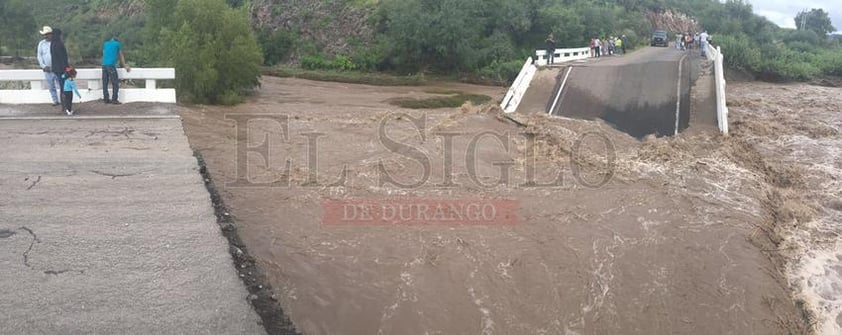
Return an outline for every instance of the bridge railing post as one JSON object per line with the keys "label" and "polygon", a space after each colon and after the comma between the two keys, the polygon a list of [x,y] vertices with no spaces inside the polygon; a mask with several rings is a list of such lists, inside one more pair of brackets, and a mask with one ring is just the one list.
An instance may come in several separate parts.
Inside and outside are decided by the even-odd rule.
{"label": "bridge railing post", "polygon": [[535,54],[536,55],[535,59],[534,64],[538,66],[544,66],[548,64],[548,61],[547,54],[546,50],[537,50]]}
{"label": "bridge railing post", "polygon": [[[586,59],[590,57],[590,48],[586,47],[581,48],[555,49],[553,53],[554,55],[554,64],[559,64],[577,60]],[[536,59],[535,64],[538,66],[543,66],[547,65],[549,60],[547,50],[535,50]]]}
{"label": "bridge railing post", "polygon": [[721,51],[720,47],[716,47],[715,70],[716,85],[717,93],[716,91],[717,99],[717,112],[720,130],[724,135],[728,135],[729,131],[728,116],[728,110],[726,96],[726,80],[724,74],[724,56]]}

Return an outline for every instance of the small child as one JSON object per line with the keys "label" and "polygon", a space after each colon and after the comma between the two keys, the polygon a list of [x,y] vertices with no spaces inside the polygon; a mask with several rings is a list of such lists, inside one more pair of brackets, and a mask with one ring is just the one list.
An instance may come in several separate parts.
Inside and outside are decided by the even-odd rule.
{"label": "small child", "polygon": [[65,72],[63,75],[64,82],[64,86],[62,89],[62,93],[63,97],[62,101],[65,112],[68,116],[72,116],[74,113],[72,108],[73,98],[74,92],[81,100],[81,95],[78,90],[75,79],[77,72],[74,68],[69,66],[70,67],[65,68]]}

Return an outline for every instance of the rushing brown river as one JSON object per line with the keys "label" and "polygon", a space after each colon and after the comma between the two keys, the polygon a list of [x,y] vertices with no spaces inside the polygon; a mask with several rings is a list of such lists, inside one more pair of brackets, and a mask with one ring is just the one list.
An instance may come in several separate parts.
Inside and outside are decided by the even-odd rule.
{"label": "rushing brown river", "polygon": [[753,143],[763,155],[796,173],[798,177],[792,191],[783,193],[783,212],[793,216],[782,218],[782,241],[779,248],[787,261],[786,274],[797,298],[805,302],[814,318],[817,334],[842,334],[842,236],[842,128],[842,89],[801,85],[744,84],[735,86],[730,92],[739,125],[737,136]]}
{"label": "rushing brown river", "polygon": [[[840,279],[839,196],[842,90],[801,85],[729,84],[733,136],[725,138],[711,131],[690,131],[675,138],[637,140],[600,121],[582,121],[534,115],[510,121],[489,106],[423,111],[399,109],[387,103],[393,98],[428,97],[450,89],[501,97],[502,89],[462,85],[416,88],[390,88],[266,78],[261,92],[246,104],[235,107],[195,107],[182,110],[191,144],[202,153],[247,247],[269,278],[278,300],[300,332],[307,334],[807,334],[813,326],[822,334],[839,334],[842,283]],[[482,212],[436,212],[436,204],[471,201],[495,207],[494,216],[516,206],[516,220],[483,220]],[[250,183],[290,180],[289,184],[251,185],[237,182],[244,164],[237,164],[237,138],[256,147],[268,134],[269,152],[248,149]],[[257,113],[274,117],[252,124],[250,135],[237,134],[230,118]],[[365,202],[381,208],[367,213],[386,221],[375,222],[341,204]],[[399,213],[383,209],[383,203],[414,208],[413,220],[401,221]],[[473,218],[472,225],[449,222],[452,217]],[[321,133],[315,154],[309,142],[313,133]],[[339,222],[325,222],[326,213],[333,213]],[[315,157],[318,176],[308,167]],[[385,119],[389,126],[385,133],[378,133]],[[344,182],[337,183],[344,167],[347,172]],[[383,183],[384,173],[396,183]]]}

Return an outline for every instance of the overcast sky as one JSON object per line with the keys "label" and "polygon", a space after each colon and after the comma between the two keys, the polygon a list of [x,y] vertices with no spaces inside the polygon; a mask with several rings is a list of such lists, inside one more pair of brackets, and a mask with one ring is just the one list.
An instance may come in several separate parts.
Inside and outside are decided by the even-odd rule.
{"label": "overcast sky", "polygon": [[842,31],[842,0],[750,0],[756,13],[763,16],[782,27],[795,28],[794,18],[799,11],[806,9],[821,8],[830,14],[833,25],[838,31]]}

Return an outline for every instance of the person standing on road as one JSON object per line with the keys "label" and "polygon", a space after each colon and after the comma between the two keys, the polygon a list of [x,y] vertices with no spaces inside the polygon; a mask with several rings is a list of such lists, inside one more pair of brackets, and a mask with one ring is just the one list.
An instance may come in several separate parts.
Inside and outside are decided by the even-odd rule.
{"label": "person standing on road", "polygon": [[[131,72],[131,68],[126,64],[124,54],[122,49],[122,45],[116,38],[112,38],[104,42],[103,46],[102,69],[103,95],[104,103],[119,104],[119,88],[120,82],[118,76],[117,68],[118,62],[120,66],[125,68],[127,72]],[[113,92],[109,100],[108,83],[111,82]]]}
{"label": "person standing on road", "polygon": [[66,114],[70,116],[74,115],[73,106],[72,108],[74,94],[81,99],[81,95],[78,90],[77,86],[75,82],[75,78],[77,74],[76,70],[72,67],[67,67],[65,70],[64,79],[64,83],[62,87],[62,102],[63,108]]}
{"label": "person standing on road", "polygon": [[622,55],[623,54],[625,54],[625,46],[622,39],[618,37],[615,42],[617,52]]}
{"label": "person standing on road", "polygon": [[593,45],[594,57],[599,58],[601,57],[601,43],[598,37],[596,36],[594,36],[593,41]]}
{"label": "person standing on road", "polygon": [[708,42],[710,37],[709,36],[707,32],[708,31],[704,31],[700,34],[699,41],[700,39],[700,44],[701,52],[703,57],[706,57],[706,54]]}
{"label": "person standing on road", "polygon": [[546,64],[550,65],[554,64],[554,58],[556,47],[556,43],[552,34],[549,34],[545,42],[546,44],[546,50],[548,63]]}
{"label": "person standing on road", "polygon": [[59,78],[52,72],[51,41],[53,34],[52,28],[48,26],[44,26],[40,32],[43,38],[39,43],[37,49],[37,58],[40,68],[43,70],[46,83],[51,95],[53,106],[58,106],[60,103],[59,97],[57,93],[57,84],[59,84]]}
{"label": "person standing on road", "polygon": [[[59,87],[63,89],[65,81],[65,70],[69,65],[69,63],[67,51],[63,41],[62,31],[59,29],[52,29],[52,36],[50,46],[51,72],[59,79]],[[62,103],[64,103],[62,94],[60,98]]]}
{"label": "person standing on road", "polygon": [[623,37],[619,38],[621,39],[619,40],[623,42],[623,53],[625,56],[626,52],[626,46],[629,45],[629,38],[624,34],[623,33]]}
{"label": "person standing on road", "polygon": [[607,56],[608,54],[608,39],[603,36],[599,41],[599,55],[602,56]]}

